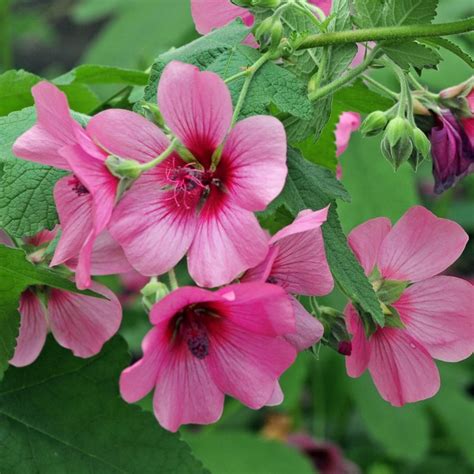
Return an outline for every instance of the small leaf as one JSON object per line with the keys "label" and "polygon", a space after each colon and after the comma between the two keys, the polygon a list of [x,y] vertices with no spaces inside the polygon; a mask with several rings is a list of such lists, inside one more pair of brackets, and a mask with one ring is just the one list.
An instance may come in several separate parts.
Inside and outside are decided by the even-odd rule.
{"label": "small leaf", "polygon": [[389,305],[397,301],[408,286],[408,282],[402,281],[388,280],[384,280],[379,288],[376,293],[381,302],[387,305]]}
{"label": "small leaf", "polygon": [[465,51],[455,43],[445,38],[441,37],[432,37],[430,38],[419,39],[418,41],[427,45],[437,47],[441,47],[449,51],[457,56],[466,63],[469,67],[474,68],[474,60],[469,53]]}
{"label": "small leaf", "polygon": [[179,439],[179,435],[170,433],[161,428],[151,413],[146,413],[136,406],[128,405],[120,399],[118,392],[119,373],[130,363],[126,345],[121,337],[116,337],[106,344],[100,354],[88,359],[77,358],[54,342],[50,335],[39,358],[33,365],[20,369],[12,367],[7,373],[0,387],[0,426],[4,435],[0,444],[0,457],[3,471],[13,474],[34,473],[62,474],[66,472],[111,474],[122,473],[143,473],[210,474],[192,455],[188,446]]}
{"label": "small leaf", "polygon": [[418,43],[414,41],[399,43],[384,44],[383,50],[387,56],[400,66],[403,70],[408,70],[411,66],[418,70],[425,68],[433,68],[440,62],[441,58],[438,52],[431,48]]}

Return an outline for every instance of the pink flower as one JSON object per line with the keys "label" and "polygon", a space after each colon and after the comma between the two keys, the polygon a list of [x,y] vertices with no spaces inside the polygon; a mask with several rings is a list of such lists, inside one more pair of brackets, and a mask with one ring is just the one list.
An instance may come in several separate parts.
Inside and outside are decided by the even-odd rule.
{"label": "pink flower", "polygon": [[471,144],[471,147],[474,151],[474,87],[467,96],[467,101],[468,101],[472,117],[462,118],[461,121],[465,132]]}
{"label": "pink flower", "polygon": [[[344,112],[339,116],[339,121],[336,127],[335,135],[336,139],[336,148],[337,146],[336,154],[338,158],[348,147],[351,136],[351,134],[359,128],[361,123],[361,119],[360,114],[353,112]],[[342,179],[342,167],[338,163],[336,175],[338,179]]]}
{"label": "pink flower", "polygon": [[[247,271],[242,278],[242,282],[256,281],[272,283],[282,287],[290,294],[295,294],[311,296],[325,295],[331,292],[333,288],[333,279],[326,258],[321,226],[326,221],[328,208],[317,211],[308,210],[301,211],[293,223],[282,229],[271,238],[267,255],[259,265]],[[306,310],[297,299],[291,296],[296,322],[296,333],[286,335],[285,339],[289,342],[299,351],[310,347],[320,340],[324,331],[322,324],[310,314]]]}
{"label": "pink flower", "polygon": [[[352,355],[346,358],[347,373],[352,377],[358,377],[368,368],[378,390],[383,398],[396,406],[429,398],[438,391],[440,383],[439,374],[433,358],[449,362],[459,361],[468,357],[474,349],[474,287],[464,280],[448,276],[436,276],[450,266],[461,254],[469,238],[459,225],[451,221],[438,218],[424,208],[418,206],[410,209],[393,228],[387,218],[372,219],[354,229],[349,236],[349,243],[367,274],[372,275],[374,289],[380,288],[384,281],[411,283],[391,305],[398,313],[405,328],[389,327],[390,321],[394,314],[388,315],[386,327],[377,329],[367,340],[360,318],[352,304],[346,308],[347,323],[352,336]],[[373,272],[376,268],[380,274],[380,278]]]}
{"label": "pink flower", "polygon": [[222,413],[225,394],[231,395],[253,409],[258,409],[267,404],[273,395],[278,377],[291,365],[295,358],[297,351],[281,336],[296,331],[292,307],[285,291],[277,286],[263,283],[246,283],[232,285],[214,292],[193,287],[182,287],[169,294],[152,308],[150,319],[154,327],[146,336],[142,345],[144,357],[121,373],[120,390],[123,398],[130,403],[137,402],[155,388],[153,402],[155,415],[162,426],[174,432],[184,423],[208,424],[217,421]]}
{"label": "pink flower", "polygon": [[[214,29],[223,27],[234,20],[240,17],[246,26],[253,26],[254,18],[249,10],[238,6],[232,3],[231,0],[191,0],[191,9],[193,18],[197,31],[203,35],[208,33]],[[328,15],[332,4],[332,0],[310,0],[310,3],[319,7]]]}
{"label": "pink flower", "polygon": [[[93,118],[85,130],[71,117],[66,96],[53,85],[43,81],[32,88],[38,117],[37,124],[17,139],[13,147],[14,153],[21,158],[70,171],[74,174],[60,179],[55,186],[54,195],[62,231],[51,265],[58,265],[77,257],[77,267],[76,280],[79,288],[87,288],[91,283],[91,257],[95,241],[106,228],[110,220],[117,195],[118,179],[109,172],[104,162],[110,153],[107,147],[99,146],[93,128],[95,121],[101,121],[101,114]],[[131,111],[113,111],[124,119],[128,118],[135,123],[139,120]],[[117,131],[124,133],[118,141],[126,141],[127,131],[123,127]],[[115,146],[120,151],[129,151],[126,147]],[[143,122],[148,123],[145,119],[141,118]]]}
{"label": "pink flower", "polygon": [[72,351],[75,356],[85,358],[99,353],[104,343],[116,333],[120,325],[122,316],[120,304],[114,294],[105,287],[97,283],[92,283],[91,289],[107,298],[102,299],[55,289],[46,290],[47,307],[46,308],[34,290],[27,290],[21,295],[19,310],[21,318],[20,330],[14,355],[10,362],[14,366],[21,367],[31,364],[37,359],[44,345],[48,330],[50,330],[57,341],[60,345]]}
{"label": "pink flower", "polygon": [[[199,285],[213,287],[227,283],[239,274],[262,260],[267,252],[267,238],[252,211],[263,210],[281,192],[286,176],[286,138],[283,126],[277,119],[269,116],[254,116],[241,121],[229,132],[232,115],[232,104],[230,94],[224,82],[215,73],[199,71],[196,67],[178,62],[172,62],[165,68],[158,89],[159,107],[168,126],[196,160],[186,163],[176,152],[154,169],[142,175],[117,206],[110,228],[112,235],[122,246],[128,259],[139,272],[145,275],[158,275],[170,270],[188,251],[188,263],[190,274]],[[152,135],[140,137],[139,145],[152,150],[155,156],[167,148],[170,142],[156,126]],[[212,156],[224,141],[221,156],[218,165],[212,164]]]}

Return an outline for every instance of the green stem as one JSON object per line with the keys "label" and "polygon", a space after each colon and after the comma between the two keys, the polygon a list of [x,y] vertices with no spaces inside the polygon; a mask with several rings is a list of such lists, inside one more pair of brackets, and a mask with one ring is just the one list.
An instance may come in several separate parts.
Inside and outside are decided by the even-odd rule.
{"label": "green stem", "polygon": [[171,289],[174,290],[178,288],[179,287],[178,283],[174,269],[172,269],[168,271],[168,276]]}
{"label": "green stem", "polygon": [[388,40],[396,41],[426,37],[430,37],[443,36],[466,33],[474,31],[474,16],[464,20],[446,23],[432,24],[419,24],[399,26],[379,27],[368,28],[346,31],[309,35],[298,45],[297,49],[306,49],[338,44]]}
{"label": "green stem", "polygon": [[152,160],[143,164],[139,165],[139,169],[143,172],[149,170],[153,168],[165,160],[174,151],[177,144],[177,139],[173,139],[167,149],[166,149],[158,156]]}
{"label": "green stem", "polygon": [[335,92],[336,91],[341,88],[361,74],[369,67],[376,58],[379,52],[378,48],[376,46],[366,57],[364,61],[360,64],[354,68],[350,69],[348,73],[338,79],[320,88],[309,94],[309,98],[311,101],[315,101]]}
{"label": "green stem", "polygon": [[89,114],[91,116],[97,113],[103,109],[106,105],[114,99],[124,94],[133,88],[130,86],[125,86],[116,92],[100,103],[97,107],[92,110]]}
{"label": "green stem", "polygon": [[237,103],[235,107],[230,129],[231,127],[231,130],[237,121],[239,115],[245,100],[247,94],[252,80],[255,74],[270,58],[269,52],[260,57],[246,72],[248,74],[242,87]]}
{"label": "green stem", "polygon": [[233,81],[238,79],[244,76],[247,76],[249,73],[248,69],[246,69],[229,77],[224,80],[224,81],[226,84]]}
{"label": "green stem", "polygon": [[392,98],[396,100],[398,100],[399,96],[400,95],[391,90],[387,87],[374,79],[368,75],[363,74],[363,79],[370,83],[377,88]]}

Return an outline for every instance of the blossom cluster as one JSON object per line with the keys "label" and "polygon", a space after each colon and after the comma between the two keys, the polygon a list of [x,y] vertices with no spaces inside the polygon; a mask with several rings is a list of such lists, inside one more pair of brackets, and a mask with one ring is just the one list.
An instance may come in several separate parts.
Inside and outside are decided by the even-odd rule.
{"label": "blossom cluster", "polygon": [[[278,378],[293,364],[298,352],[312,347],[323,338],[324,325],[299,302],[298,295],[313,297],[329,294],[335,285],[326,257],[322,228],[329,209],[303,210],[294,221],[271,236],[262,229],[254,212],[262,211],[282,192],[287,175],[287,142],[283,124],[273,116],[259,115],[237,121],[228,87],[218,75],[174,60],[165,67],[157,89],[158,107],[166,125],[161,128],[135,112],[111,108],[92,117],[84,128],[72,117],[65,95],[49,82],[42,82],[33,87],[38,122],[17,140],[12,150],[17,157],[65,170],[68,174],[57,182],[53,192],[60,223],[53,231],[44,231],[27,241],[30,261],[69,268],[79,289],[89,288],[105,298],[34,287],[23,293],[20,304],[21,326],[12,365],[27,366],[38,357],[49,329],[59,343],[81,358],[96,354],[121,325],[121,307],[113,292],[93,281],[93,275],[126,274],[133,270],[148,278],[166,274],[186,256],[189,273],[198,286],[176,288],[153,305],[148,316],[152,327],[142,342],[143,357],[121,373],[120,389],[123,399],[133,404],[154,390],[154,412],[161,425],[174,432],[184,423],[212,423],[221,417],[225,395],[231,395],[254,410],[284,400]],[[471,355],[474,345],[473,316],[474,286],[455,277],[437,276],[459,257],[467,242],[467,234],[457,224],[437,217],[420,206],[410,209],[393,228],[385,217],[369,221],[352,231],[348,241],[375,289],[386,317],[385,327],[364,327],[356,304],[349,303],[344,313],[352,341],[345,349],[348,375],[356,377],[368,368],[382,397],[397,406],[432,396],[439,389],[439,376],[432,358],[455,362]],[[345,150],[351,132],[359,126],[359,117],[348,112],[341,117],[336,140],[339,154]],[[219,24],[209,24],[204,2],[192,1],[198,31],[205,32]],[[242,13],[240,8],[221,0],[222,11],[213,19],[226,22]],[[55,244],[51,260],[45,249]],[[4,235],[3,244],[13,245]]]}

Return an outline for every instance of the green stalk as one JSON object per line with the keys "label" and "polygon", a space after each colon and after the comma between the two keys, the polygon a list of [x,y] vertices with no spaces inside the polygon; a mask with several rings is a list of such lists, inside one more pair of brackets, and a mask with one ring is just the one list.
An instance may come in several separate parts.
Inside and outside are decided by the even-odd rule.
{"label": "green stalk", "polygon": [[397,41],[427,37],[445,36],[466,33],[474,31],[474,16],[464,20],[452,22],[435,24],[420,24],[399,26],[379,27],[367,28],[347,31],[333,32],[309,35],[298,45],[297,50],[321,47],[338,44],[388,40]]}

